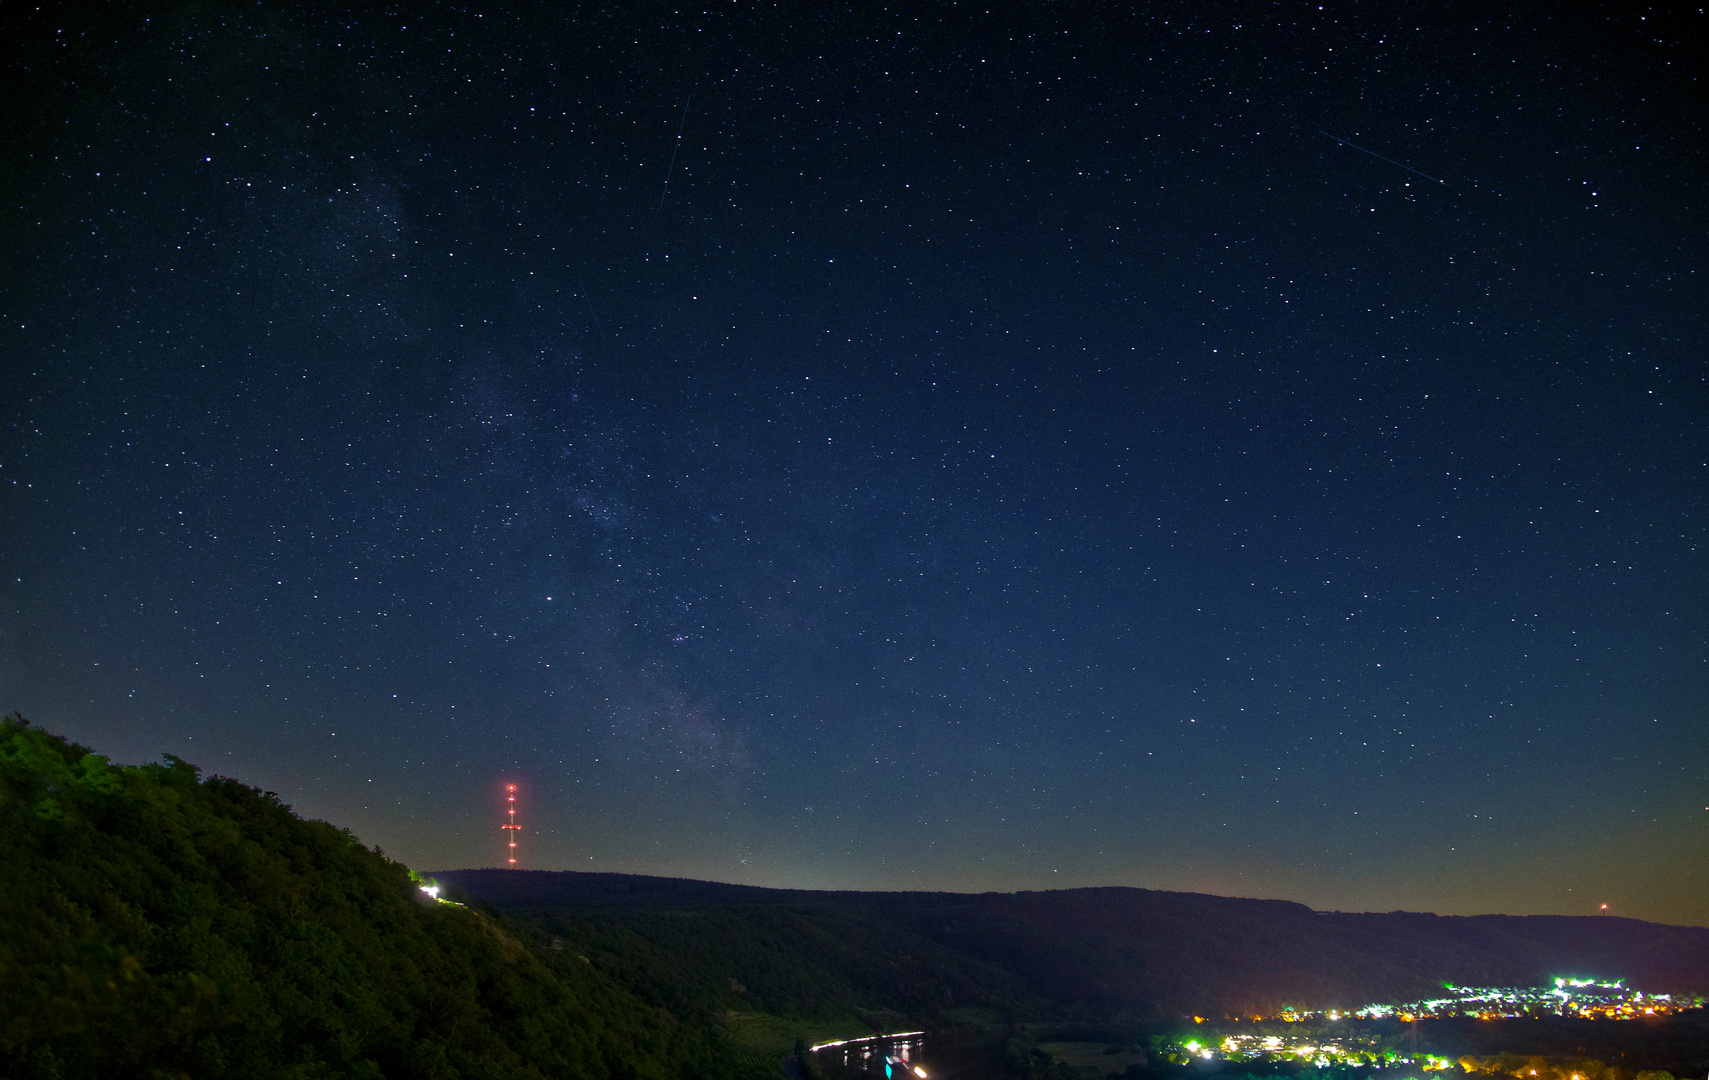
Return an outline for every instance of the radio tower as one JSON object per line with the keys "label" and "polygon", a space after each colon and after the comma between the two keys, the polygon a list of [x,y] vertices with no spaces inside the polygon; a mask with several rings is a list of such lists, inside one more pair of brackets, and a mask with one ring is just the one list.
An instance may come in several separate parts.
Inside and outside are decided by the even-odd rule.
{"label": "radio tower", "polygon": [[516,836],[521,827],[516,821],[516,784],[508,784],[507,792],[508,821],[501,825],[501,829],[508,830],[508,865],[514,867],[517,861],[516,856],[517,843]]}

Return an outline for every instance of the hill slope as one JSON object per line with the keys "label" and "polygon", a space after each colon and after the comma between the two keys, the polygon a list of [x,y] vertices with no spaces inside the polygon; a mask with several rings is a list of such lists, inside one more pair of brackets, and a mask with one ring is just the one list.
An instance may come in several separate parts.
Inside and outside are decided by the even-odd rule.
{"label": "hill slope", "polygon": [[0,1072],[19,1077],[539,1077],[640,1078],[734,1073],[715,1024],[654,1009],[580,959],[526,946],[514,926],[470,908],[429,901],[404,868],[327,823],[301,820],[274,796],[224,778],[202,779],[194,767],[169,756],[164,764],[116,768],[98,755],[11,718],[0,724],[0,976]]}
{"label": "hill slope", "polygon": [[[720,925],[721,944],[708,949],[732,953],[730,977],[749,986],[772,986],[733,944],[741,924],[763,938],[781,912],[824,935],[846,934],[851,954],[875,969],[890,959],[883,950],[930,964],[936,989],[964,1002],[1026,1007],[1042,998],[1060,1008],[1133,1015],[1276,1013],[1284,1005],[1328,1008],[1428,997],[1446,980],[1464,985],[1532,985],[1563,973],[1622,978],[1651,991],[1709,989],[1709,928],[1677,927],[1609,917],[1501,916],[1449,917],[1411,913],[1368,914],[1322,913],[1294,903],[1122,888],[1100,888],[1002,894],[806,892],[612,874],[475,870],[446,872],[439,876],[502,909],[520,913],[572,912],[585,921],[656,935],[667,911],[699,911],[703,926]],[[956,964],[981,975],[955,989],[947,973]]]}

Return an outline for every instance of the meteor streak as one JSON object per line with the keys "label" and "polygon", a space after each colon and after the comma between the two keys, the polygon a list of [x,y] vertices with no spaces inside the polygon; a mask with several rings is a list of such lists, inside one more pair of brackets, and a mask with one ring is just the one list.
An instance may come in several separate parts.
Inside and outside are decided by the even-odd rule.
{"label": "meteor streak", "polygon": [[668,190],[669,179],[674,169],[674,162],[680,147],[681,137],[693,96],[692,91],[688,96],[679,126],[662,191],[659,209],[663,209]]}
{"label": "meteor streak", "polygon": [[1320,133],[1338,143],[1353,148],[1427,179],[1447,186],[1447,182],[1438,178],[1431,176],[1409,166],[1329,133],[1318,128]]}

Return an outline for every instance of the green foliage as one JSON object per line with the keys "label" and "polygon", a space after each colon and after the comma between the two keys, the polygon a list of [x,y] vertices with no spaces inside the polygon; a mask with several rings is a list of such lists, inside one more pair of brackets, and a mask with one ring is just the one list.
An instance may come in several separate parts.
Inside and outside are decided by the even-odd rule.
{"label": "green foliage", "polygon": [[728,1076],[739,1071],[714,1026],[683,1024],[667,1010],[645,1003],[586,963],[524,943],[515,927],[471,908],[429,901],[410,872],[328,823],[301,820],[275,796],[224,778],[201,779],[197,768],[169,755],[162,764],[123,767],[14,718],[0,720],[0,949],[0,1054],[8,1075],[21,1077],[488,1078],[563,1076],[633,1080],[689,1075]]}

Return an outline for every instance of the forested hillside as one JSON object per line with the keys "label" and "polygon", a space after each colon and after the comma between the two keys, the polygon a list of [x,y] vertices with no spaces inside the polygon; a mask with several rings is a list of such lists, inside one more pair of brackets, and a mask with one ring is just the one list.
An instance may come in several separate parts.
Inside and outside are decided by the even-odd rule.
{"label": "forested hillside", "polygon": [[942,1023],[958,1009],[973,1007],[1016,1022],[1058,1015],[1058,1005],[1034,992],[1023,978],[997,965],[968,956],[900,926],[882,914],[856,905],[821,907],[744,905],[693,909],[609,909],[602,912],[539,912],[514,914],[522,924],[557,939],[656,1004],[675,1009],[755,1012],[783,1018],[820,1021],[863,1020],[880,1029]]}
{"label": "forested hillside", "polygon": [[[499,907],[536,921],[573,914],[579,921],[688,945],[695,926],[718,929],[699,938],[708,970],[726,970],[760,999],[785,1005],[796,997],[789,981],[767,974],[790,966],[774,954],[787,943],[797,963],[837,968],[828,958],[843,956],[839,985],[881,986],[889,965],[911,965],[938,1000],[1016,1010],[1014,1015],[1166,1017],[1188,1014],[1276,1014],[1282,1007],[1343,1008],[1431,996],[1445,980],[1464,985],[1532,985],[1562,974],[1621,978],[1650,991],[1709,991],[1709,928],[1668,926],[1610,917],[1447,917],[1416,913],[1358,914],[1318,912],[1296,903],[1123,888],[1100,888],[1002,894],[815,892],[767,889],[626,875],[481,870],[447,872],[441,876]],[[905,1000],[898,989],[888,998],[921,1009],[923,991]],[[803,929],[792,937],[773,930],[782,923]]]}
{"label": "forested hillside", "polygon": [[647,1003],[576,955],[526,943],[500,915],[427,899],[404,867],[330,824],[300,819],[276,797],[169,757],[163,764],[123,767],[12,717],[0,723],[0,1072],[9,1077],[484,1078],[564,1076],[634,1080],[672,1076],[732,1077],[746,1067],[709,1014]]}

